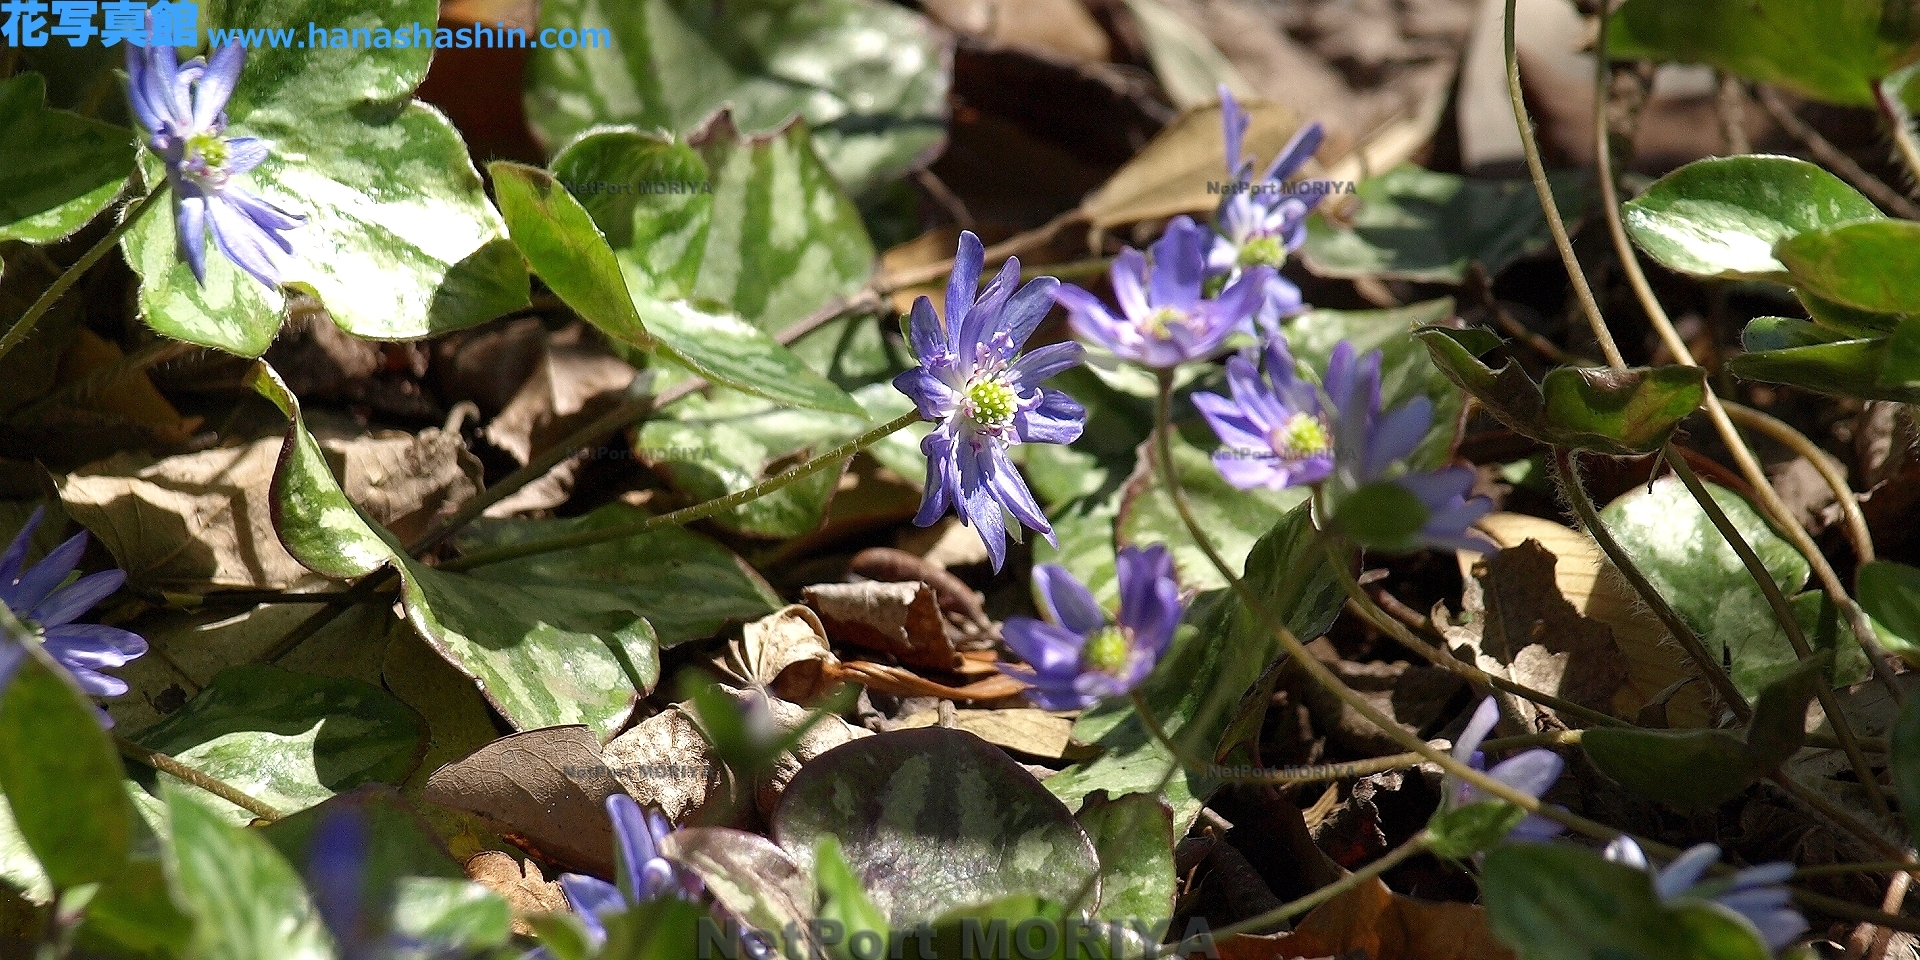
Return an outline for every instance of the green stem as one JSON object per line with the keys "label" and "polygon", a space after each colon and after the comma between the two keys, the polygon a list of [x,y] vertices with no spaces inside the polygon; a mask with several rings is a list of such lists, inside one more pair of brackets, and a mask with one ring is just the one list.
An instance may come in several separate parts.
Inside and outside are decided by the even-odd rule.
{"label": "green stem", "polygon": [[268,822],[276,821],[285,816],[279,810],[218,779],[183,764],[171,757],[148,749],[116,733],[113,738],[120,752],[126,757],[158,771],[165,773],[240,807]]}
{"label": "green stem", "polygon": [[58,299],[113,247],[156,201],[166,193],[166,186],[163,182],[127,208],[120,221],[77,261],[56,279],[0,339],[0,360],[4,358],[24,340]]}
{"label": "green stem", "polygon": [[[1423,829],[1371,864],[1309,894],[1251,918],[1208,932],[1209,939],[1216,942],[1241,934],[1256,933],[1341,896],[1379,877],[1404,861],[1427,850],[1434,838]],[[1188,950],[1199,950],[1199,945],[1190,947],[1184,941],[1162,955],[1181,956]]]}
{"label": "green stem", "polygon": [[[1627,365],[1604,319],[1574,251],[1548,181],[1534,131],[1525,106],[1516,51],[1516,0],[1505,0],[1504,27],[1504,53],[1509,96],[1521,139],[1527,167],[1539,198],[1551,234],[1560,253],[1576,298],[1582,307],[1604,356],[1613,367],[1623,368]],[[1603,51],[1598,55],[1604,61]]]}
{"label": "green stem", "polygon": [[[1670,444],[1665,449],[1665,460],[1702,508],[1728,545],[1734,549],[1752,578],[1766,597],[1772,613],[1783,629],[1798,658],[1804,661],[1813,658],[1813,652],[1790,604],[1761,559],[1703,484],[1683,455]],[[1833,731],[1866,792],[1869,803],[1876,815],[1884,819],[1891,819],[1892,814],[1871,767],[1837,698],[1824,676],[1815,675],[1815,693],[1833,727]]]}
{"label": "green stem", "polygon": [[1631,558],[1611,535],[1585,491],[1570,451],[1566,448],[1555,447],[1555,462],[1569,501],[1582,524],[1614,566],[1655,614],[1689,658],[1700,675],[1743,724],[1752,717],[1751,707],[1697,634],[1678,615],[1633,562]]}
{"label": "green stem", "polygon": [[466,555],[440,566],[444,571],[461,571],[547,553],[591,546],[639,535],[665,527],[682,525],[709,517],[776,491],[828,468],[841,464],[864,448],[922,419],[918,411],[910,411],[790,469],[735,493],[665,514],[626,524],[522,542]]}

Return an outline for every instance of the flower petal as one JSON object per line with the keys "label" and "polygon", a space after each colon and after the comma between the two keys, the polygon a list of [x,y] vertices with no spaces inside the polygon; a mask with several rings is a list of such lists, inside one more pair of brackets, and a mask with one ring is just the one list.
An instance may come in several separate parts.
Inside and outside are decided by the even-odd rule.
{"label": "flower petal", "polygon": [[37,506],[0,557],[0,594],[4,593],[7,587],[17,581],[34,533],[44,516],[45,506]]}
{"label": "flower petal", "polygon": [[587,927],[590,936],[596,943],[604,941],[607,933],[601,916],[616,914],[625,910],[624,901],[616,887],[600,879],[579,874],[563,873],[559,879],[560,885],[583,925]]}
{"label": "flower petal", "polygon": [[1043,388],[1040,391],[1040,403],[1034,407],[1017,413],[1015,417],[1016,434],[1022,442],[1069,444],[1077,440],[1083,431],[1086,414],[1085,408],[1063,391]]}
{"label": "flower petal", "polygon": [[1038,348],[1014,361],[1011,370],[1015,377],[1016,392],[1024,394],[1027,390],[1080,363],[1084,349],[1078,342],[1065,341]]}
{"label": "flower petal", "polygon": [[1083,636],[1065,629],[1029,617],[1008,617],[1003,626],[1003,637],[1008,647],[1034,669],[1035,673],[1044,677],[1057,677],[1077,672],[1084,640]]}
{"label": "flower petal", "polygon": [[122,570],[114,569],[88,575],[56,591],[30,610],[29,616],[44,627],[66,625],[89,610],[100,601],[117,590],[125,581],[126,575]]}
{"label": "flower petal", "polygon": [[942,427],[932,431],[922,440],[921,449],[928,462],[922,503],[914,519],[916,525],[924,527],[932,525],[944,515],[952,504],[952,495],[957,486],[957,469],[953,450],[954,439],[949,429]]}
{"label": "flower petal", "polygon": [[947,354],[947,336],[929,298],[920,295],[914,302],[909,312],[908,330],[911,347],[915,357],[924,364],[933,359]]}
{"label": "flower petal", "polygon": [[1669,899],[1687,891],[1696,885],[1709,867],[1719,859],[1722,850],[1713,843],[1702,843],[1689,848],[1656,875],[1654,882],[1656,890],[1662,900]]}
{"label": "flower petal", "polygon": [[213,230],[213,239],[220,252],[242,270],[271,290],[277,289],[282,270],[275,249],[282,241],[246,214],[245,209],[226,196],[209,197],[207,207]]}
{"label": "flower petal", "polygon": [[196,129],[206,129],[212,126],[225,107],[233,92],[246,58],[246,49],[238,44],[230,43],[213,52],[194,92],[192,123]]}
{"label": "flower petal", "polygon": [[1008,300],[1000,320],[1009,346],[1006,358],[1010,359],[1026,342],[1038,327],[1053,305],[1055,292],[1061,285],[1059,280],[1053,277],[1041,276],[1027,282]]}
{"label": "flower petal", "polygon": [[86,547],[87,534],[83,532],[72,537],[51,551],[37,564],[27,570],[7,592],[5,598],[7,605],[17,613],[25,613],[38,607],[73,571]]}
{"label": "flower petal", "polygon": [[1500,718],[1497,702],[1493,697],[1487,697],[1481,702],[1467,725],[1454,745],[1451,755],[1457,761],[1466,763],[1497,724]]}
{"label": "flower petal", "polygon": [[1107,621],[1106,614],[1083,584],[1062,567],[1050,564],[1035,565],[1032,576],[1035,595],[1039,602],[1039,608],[1052,622],[1072,633],[1083,637],[1105,628]]}
{"label": "flower petal", "polygon": [[1262,180],[1268,182],[1285,180],[1307,163],[1318,149],[1324,138],[1324,127],[1317,120],[1307,124],[1298,130],[1285,147],[1277,154],[1264,173]]}
{"label": "flower petal", "polygon": [[960,235],[953,270],[950,275],[943,313],[947,323],[946,333],[949,352],[957,352],[957,342],[954,338],[958,326],[974,303],[984,262],[984,248],[977,235],[970,231],[963,231]]}
{"label": "flower petal", "polygon": [[180,257],[186,261],[197,281],[204,285],[205,279],[205,237],[207,226],[207,197],[198,195],[192,196],[176,194],[176,232]]}
{"label": "flower petal", "polygon": [[1205,242],[1208,236],[1206,229],[1197,226],[1190,217],[1183,215],[1174,218],[1152,246],[1153,259],[1150,277],[1150,303],[1155,308],[1169,307],[1184,310],[1190,309],[1199,299],[1205,275]]}

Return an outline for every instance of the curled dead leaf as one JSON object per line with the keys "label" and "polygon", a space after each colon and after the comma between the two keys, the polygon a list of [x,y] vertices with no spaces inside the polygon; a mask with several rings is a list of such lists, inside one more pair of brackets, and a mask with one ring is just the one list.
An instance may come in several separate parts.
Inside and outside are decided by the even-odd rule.
{"label": "curled dead leaf", "polygon": [[891,655],[908,664],[942,670],[953,670],[957,664],[957,653],[947,634],[934,588],[921,581],[902,582],[869,581],[849,584],[823,584],[807,587],[803,592],[803,602],[817,612],[828,636],[854,645]]}
{"label": "curled dead leaf", "polygon": [[597,738],[582,724],[525,731],[494,741],[464,759],[441,767],[428,778],[421,796],[429,802],[472,813],[516,843],[564,869],[611,877],[615,868],[612,826],[603,806],[606,799],[620,790],[620,782],[610,775]]}
{"label": "curled dead leaf", "polygon": [[[1098,752],[1082,744],[1076,750],[1071,735],[1074,719],[1031,708],[956,710],[954,726],[1008,750],[1035,757],[1050,759],[1077,758]],[[903,717],[893,729],[906,729],[933,726],[939,723],[939,711],[929,710]]]}
{"label": "curled dead leaf", "polygon": [[826,666],[838,662],[829,646],[826,629],[812,609],[796,603],[744,626],[737,650],[741,676],[750,683],[766,687],[783,699],[800,703],[812,703],[836,685],[826,678]]}
{"label": "curled dead leaf", "polygon": [[841,662],[829,668],[828,672],[833,679],[856,682],[872,689],[903,697],[928,696],[964,701],[996,700],[1020,694],[1028,685],[1013,677],[997,673],[982,680],[958,688],[940,684],[898,667],[866,661]]}

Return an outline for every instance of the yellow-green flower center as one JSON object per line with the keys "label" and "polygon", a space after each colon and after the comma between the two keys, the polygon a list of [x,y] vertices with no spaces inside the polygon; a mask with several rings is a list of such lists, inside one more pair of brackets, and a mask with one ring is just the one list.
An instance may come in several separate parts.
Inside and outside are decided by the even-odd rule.
{"label": "yellow-green flower center", "polygon": [[1089,637],[1083,646],[1082,659],[1084,666],[1116,677],[1126,667],[1130,657],[1130,646],[1124,631],[1116,626],[1109,626]]}
{"label": "yellow-green flower center", "polygon": [[1186,312],[1173,307],[1160,307],[1153,311],[1143,324],[1144,331],[1157,339],[1167,339],[1169,335],[1169,328],[1174,325],[1187,325],[1189,318]]}
{"label": "yellow-green flower center", "polygon": [[1278,237],[1259,237],[1249,241],[1242,245],[1237,257],[1237,264],[1243,268],[1263,265],[1277,268],[1283,264],[1287,257],[1287,249]]}
{"label": "yellow-green flower center", "polygon": [[1294,414],[1274,432],[1272,439],[1277,451],[1295,457],[1307,457],[1325,453],[1331,449],[1331,438],[1325,424],[1317,417],[1304,412]]}
{"label": "yellow-green flower center", "polygon": [[198,157],[210,172],[224,171],[231,158],[229,145],[225,139],[213,133],[201,132],[190,137],[187,142],[189,155]]}
{"label": "yellow-green flower center", "polygon": [[1013,389],[1002,381],[989,379],[976,382],[968,386],[965,394],[972,419],[985,427],[1004,427],[1011,424],[1017,405],[1017,397]]}

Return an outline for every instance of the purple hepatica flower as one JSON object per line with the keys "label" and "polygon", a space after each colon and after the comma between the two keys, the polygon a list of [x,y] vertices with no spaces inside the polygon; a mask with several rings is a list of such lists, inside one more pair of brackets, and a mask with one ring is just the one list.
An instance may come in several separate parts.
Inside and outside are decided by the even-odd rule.
{"label": "purple hepatica flower", "polygon": [[1124,695],[1136,688],[1151,672],[1168,647],[1183,614],[1171,556],[1163,544],[1145,548],[1128,547],[1120,551],[1116,561],[1121,598],[1117,622],[1111,624],[1086,587],[1060,566],[1041,565],[1033,571],[1036,592],[1050,623],[1022,617],[1008,618],[1003,631],[1008,646],[1030,664],[1031,670],[1001,669],[1031,684],[1025,695],[1038,707],[1049,710],[1085,709],[1106,698]]}
{"label": "purple hepatica flower", "polygon": [[[303,217],[287,212],[242,188],[234,179],[259,165],[270,153],[259,138],[222,136],[228,123],[224,108],[235,87],[247,54],[242,46],[228,44],[214,51],[209,62],[197,57],[179,65],[172,45],[150,41],[144,48],[128,44],[126,55],[132,110],[150,134],[149,147],[163,158],[173,193],[180,252],[199,282],[205,283],[205,236],[210,227],[217,247],[233,263],[271,289],[276,288],[284,272],[283,258],[294,251],[285,233],[305,222]],[[153,36],[152,14],[148,14],[148,35]]]}
{"label": "purple hepatica flower", "polygon": [[1790,906],[1791,894],[1783,885],[1796,872],[1792,863],[1775,862],[1740,870],[1728,879],[1700,883],[1706,869],[1719,859],[1721,849],[1710,842],[1690,847],[1663,870],[1654,871],[1639,845],[1624,834],[1609,844],[1604,853],[1606,859],[1650,872],[1658,898],[1665,902],[1682,897],[1709,899],[1738,913],[1752,923],[1771,950],[1778,952],[1810,928],[1804,917]]}
{"label": "purple hepatica flower", "polygon": [[380,955],[381,940],[376,933],[377,919],[366,910],[364,885],[369,847],[369,839],[363,819],[355,813],[335,812],[321,821],[311,838],[305,875],[308,887],[316,910],[333,938],[342,960],[372,960]]}
{"label": "purple hepatica flower", "polygon": [[1295,377],[1295,365],[1284,338],[1276,335],[1267,339],[1264,376],[1246,356],[1234,356],[1227,362],[1227,377],[1232,399],[1209,393],[1195,393],[1192,400],[1224,445],[1212,458],[1223,477],[1235,487],[1276,489],[1317,483],[1325,479],[1333,469],[1332,439],[1327,417],[1314,385]]}
{"label": "purple hepatica flower", "polygon": [[[1380,380],[1381,353],[1377,349],[1357,358],[1350,342],[1342,341],[1332,353],[1325,382],[1326,393],[1336,413],[1333,419],[1334,483],[1344,494],[1373,483],[1388,482],[1398,485],[1420,502],[1427,512],[1425,524],[1404,544],[1369,544],[1390,549],[1415,548],[1462,549],[1491,555],[1498,547],[1470,526],[1493,508],[1485,497],[1467,498],[1477,476],[1470,467],[1453,467],[1431,472],[1395,472],[1397,467],[1418,449],[1432,423],[1432,405],[1426,397],[1417,397],[1391,410],[1381,411]],[[1333,507],[1337,518],[1339,506],[1337,496]]]}
{"label": "purple hepatica flower", "polygon": [[921,443],[929,464],[924,496],[915,524],[929,527],[952,505],[962,522],[972,526],[983,539],[995,572],[1004,565],[1007,530],[1002,511],[1056,543],[1050,524],[1006,454],[1006,447],[1022,442],[1071,443],[1082,433],[1085,410],[1063,392],[1039,387],[1040,382],[1079,363],[1082,347],[1072,342],[1049,345],[1022,356],[1018,353],[1049,310],[1058,281],[1050,277],[1036,278],[1018,289],[1019,262],[1011,257],[997,277],[976,297],[985,250],[973,232],[962,232],[946,296],[944,327],[925,296],[916,300],[910,313],[909,336],[920,365],[895,377],[894,386],[914,401],[923,417],[940,423]]}
{"label": "purple hepatica flower", "polygon": [[[1489,770],[1485,769],[1485,756],[1478,748],[1498,722],[1499,714],[1495,699],[1488,697],[1482,701],[1452,751],[1452,758],[1477,770],[1486,770],[1489,776],[1536,799],[1542,796],[1556,781],[1564,768],[1564,760],[1548,749],[1531,749],[1502,761]],[[1445,780],[1443,803],[1450,809],[1499,799],[1468,782],[1449,776]],[[1508,839],[1524,842],[1539,842],[1555,836],[1564,829],[1559,823],[1530,814],[1509,833]]]}
{"label": "purple hepatica flower", "polygon": [[604,920],[639,904],[668,896],[691,901],[697,900],[704,889],[697,878],[660,856],[658,848],[673,828],[661,813],[643,810],[633,798],[621,792],[606,799],[606,808],[614,824],[619,875],[618,885],[589,876],[567,873],[558,879],[569,900],[597,943],[606,937]]}
{"label": "purple hepatica flower", "polygon": [[[1305,241],[1307,216],[1327,191],[1318,189],[1288,190],[1285,183],[1309,161],[1324,139],[1324,128],[1316,121],[1302,127],[1256,180],[1254,176],[1255,158],[1242,156],[1243,139],[1251,119],[1224,85],[1219,88],[1228,171],[1233,180],[1216,214],[1216,235],[1207,256],[1209,272],[1234,274],[1262,265],[1277,270]],[[1270,329],[1283,317],[1299,312],[1304,307],[1299,289],[1276,272],[1268,276],[1258,321]]]}
{"label": "purple hepatica flower", "polygon": [[81,532],[57,547],[36,565],[23,569],[26,552],[45,510],[37,508],[0,557],[0,600],[30,629],[38,629],[48,654],[70,672],[84,691],[93,696],[112,697],[126,693],[128,686],[123,680],[100,672],[101,668],[118,667],[144,654],[149,646],[143,638],[126,630],[100,625],[72,623],[124,583],[125,573],[117,569],[84,576],[63,587],[84,552],[88,535]]}
{"label": "purple hepatica flower", "polygon": [[1160,370],[1212,355],[1235,329],[1246,329],[1262,302],[1264,283],[1274,274],[1270,268],[1258,267],[1231,282],[1213,301],[1201,298],[1206,275],[1204,246],[1210,233],[1184,215],[1174,219],[1152,247],[1152,262],[1132,247],[1124,249],[1113,262],[1109,278],[1124,318],[1116,318],[1096,296],[1074,285],[1061,285],[1053,295],[1067,309],[1074,332],[1126,359]]}

